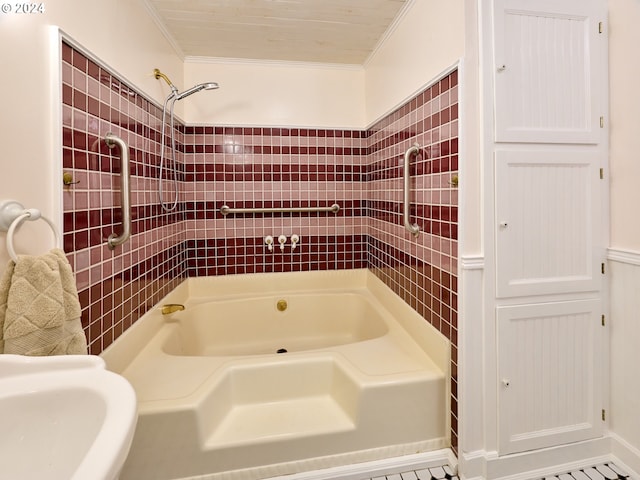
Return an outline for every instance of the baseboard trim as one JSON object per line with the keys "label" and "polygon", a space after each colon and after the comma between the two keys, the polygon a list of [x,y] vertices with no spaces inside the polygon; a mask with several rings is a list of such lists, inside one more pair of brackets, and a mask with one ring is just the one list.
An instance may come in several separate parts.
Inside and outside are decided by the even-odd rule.
{"label": "baseboard trim", "polygon": [[585,467],[611,460],[611,443],[610,438],[604,437],[597,439],[574,443],[551,448],[502,456],[498,456],[497,452],[477,451],[461,455],[459,467],[460,478],[464,480],[488,479],[495,480],[526,480],[538,477],[543,477],[556,473]]}
{"label": "baseboard trim", "polygon": [[615,433],[610,433],[611,443],[611,452],[614,458],[614,462],[630,474],[634,475],[636,477],[640,476],[637,472],[640,472],[640,450],[636,448]]}
{"label": "baseboard trim", "polygon": [[487,452],[483,451],[476,451],[468,453],[462,453],[458,460],[459,460],[458,468],[459,478],[466,480],[484,480],[484,474],[486,470],[487,459],[488,457]]}
{"label": "baseboard trim", "polygon": [[439,466],[447,464],[457,469],[457,459],[450,448],[435,451],[396,457],[335,467],[324,469],[270,478],[270,480],[357,480],[367,476],[372,478],[378,476],[395,472],[399,473],[409,471]]}

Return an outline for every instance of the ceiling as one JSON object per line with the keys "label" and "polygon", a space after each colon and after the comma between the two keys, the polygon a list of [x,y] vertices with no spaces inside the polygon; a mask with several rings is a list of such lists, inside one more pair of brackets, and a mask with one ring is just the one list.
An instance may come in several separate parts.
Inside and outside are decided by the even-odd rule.
{"label": "ceiling", "polygon": [[296,61],[341,64],[364,64],[386,32],[412,0],[146,0],[150,12],[176,50],[183,56],[284,61]]}

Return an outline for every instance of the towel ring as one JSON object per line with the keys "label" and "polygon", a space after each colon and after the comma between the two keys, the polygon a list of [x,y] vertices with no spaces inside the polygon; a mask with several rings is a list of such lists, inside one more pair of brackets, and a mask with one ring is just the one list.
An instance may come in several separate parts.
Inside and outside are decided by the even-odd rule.
{"label": "towel ring", "polygon": [[25,220],[34,221],[40,219],[44,220],[51,228],[54,234],[55,240],[55,246],[58,246],[60,242],[60,237],[57,229],[54,223],[49,219],[41,215],[41,212],[37,209],[26,209],[19,203],[11,200],[0,203],[0,230],[7,230],[6,246],[9,256],[15,263],[19,260],[14,248],[14,235],[15,231]]}

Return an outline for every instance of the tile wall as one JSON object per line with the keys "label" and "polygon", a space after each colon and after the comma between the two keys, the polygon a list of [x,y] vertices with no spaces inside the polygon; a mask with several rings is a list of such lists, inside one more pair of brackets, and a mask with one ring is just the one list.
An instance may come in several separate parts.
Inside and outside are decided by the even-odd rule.
{"label": "tile wall", "polygon": [[[185,190],[187,222],[190,240],[187,245],[189,275],[208,275],[303,270],[348,269],[366,267],[366,238],[363,231],[366,220],[364,197],[366,185],[363,181],[367,158],[366,133],[355,131],[271,128],[231,128],[187,127],[185,138]],[[219,212],[222,204],[234,208],[293,208],[326,207],[339,204],[339,213],[264,213],[256,215],[231,214],[225,217]],[[276,240],[282,234],[288,238],[282,251],[278,244],[271,252],[265,243],[265,237],[270,235]],[[292,250],[290,237],[296,233],[302,241]]]}
{"label": "tile wall", "polygon": [[[183,211],[166,213],[159,207],[157,199],[161,110],[83,53],[63,42],[62,47],[62,118],[63,171],[72,174],[74,183],[63,187],[64,222],[63,231],[64,249],[75,272],[82,309],[82,323],[88,339],[90,353],[98,354],[152,306],[177,285],[185,273]],[[103,139],[110,131],[125,140],[130,147],[130,159],[132,218],[132,236],[130,241],[114,250],[109,249],[106,242],[109,234],[121,232],[120,191],[120,157],[117,149],[109,149]]]}
{"label": "tile wall", "polygon": [[[367,188],[367,211],[368,267],[413,308],[451,341],[451,406],[452,446],[457,448],[458,388],[457,378],[458,340],[457,330],[458,208],[457,182],[458,168],[458,72],[454,71],[429,87],[369,129],[368,134],[369,159],[366,178]],[[411,158],[411,223],[419,224],[421,232],[417,238],[403,228],[403,165],[405,151],[415,144],[419,145],[419,153]]]}
{"label": "tile wall", "polygon": [[[91,353],[99,353],[186,276],[216,275],[303,270],[369,268],[427,320],[452,341],[452,444],[457,446],[457,205],[458,123],[457,70],[442,78],[366,131],[292,128],[177,126],[180,202],[176,212],[163,212],[157,199],[160,146],[161,110],[83,53],[63,44],[63,168],[79,183],[64,188],[64,247],[75,270]],[[119,158],[101,140],[108,131],[123,137],[131,147],[133,234],[131,241],[111,252],[106,246],[106,237],[114,231],[119,232]],[[412,159],[412,220],[422,228],[417,239],[404,230],[402,216],[402,162],[406,149],[417,142],[421,152]],[[220,207],[225,204],[233,208],[324,207],[339,203],[339,213],[265,213],[257,215],[220,214]],[[276,238],[282,234],[287,236],[286,249],[269,251],[263,240],[268,234]],[[295,233],[302,239],[295,249],[291,249],[290,238]],[[164,187],[171,193],[170,181]]]}

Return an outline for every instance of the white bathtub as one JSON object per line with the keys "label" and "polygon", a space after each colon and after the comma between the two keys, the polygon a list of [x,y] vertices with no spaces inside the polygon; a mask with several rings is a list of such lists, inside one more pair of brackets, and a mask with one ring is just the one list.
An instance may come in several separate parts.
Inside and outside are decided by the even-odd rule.
{"label": "white bathtub", "polygon": [[[139,404],[139,420],[130,453],[120,479],[125,480],[196,478],[207,479],[257,479],[444,448],[449,445],[448,374],[449,342],[368,270],[261,274],[187,279],[102,353],[108,368],[126,377],[135,388]],[[183,304],[186,309],[162,316],[161,306],[170,303]]]}

